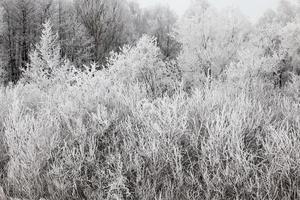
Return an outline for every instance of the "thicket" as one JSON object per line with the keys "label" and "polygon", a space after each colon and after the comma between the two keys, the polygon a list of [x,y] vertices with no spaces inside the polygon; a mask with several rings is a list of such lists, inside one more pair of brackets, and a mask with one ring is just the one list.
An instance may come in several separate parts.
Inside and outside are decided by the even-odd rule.
{"label": "thicket", "polygon": [[[60,48],[57,35],[53,33],[50,22],[45,23],[40,42],[30,54],[30,62],[19,83],[0,88],[0,184],[7,196],[28,199],[150,199],[299,199],[300,177],[300,106],[300,81],[297,72],[297,49],[288,47],[295,39],[297,32],[286,37],[286,32],[298,30],[299,25],[295,22],[283,26],[283,33],[276,32],[278,24],[261,25],[255,28],[246,26],[237,13],[227,18],[225,14],[210,9],[204,9],[202,16],[197,16],[191,10],[174,34],[183,46],[178,60],[170,61],[165,60],[155,38],[145,35],[134,45],[124,47],[110,55],[105,66],[98,66],[96,63],[78,68],[61,58],[58,53]],[[212,24],[223,20],[217,27],[204,21],[211,19],[212,13],[219,16]],[[186,22],[190,25],[187,31]]]}

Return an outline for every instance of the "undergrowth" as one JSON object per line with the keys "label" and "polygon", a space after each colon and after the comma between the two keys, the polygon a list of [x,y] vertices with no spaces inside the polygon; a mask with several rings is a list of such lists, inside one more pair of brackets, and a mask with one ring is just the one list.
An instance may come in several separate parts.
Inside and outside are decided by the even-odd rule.
{"label": "undergrowth", "polygon": [[95,84],[77,87],[55,87],[46,92],[35,85],[20,85],[2,90],[0,98],[1,162],[1,184],[9,196],[24,197],[30,199],[38,199],[43,197],[49,199],[297,199],[299,194],[300,145],[299,134],[299,102],[285,94],[286,91],[264,90],[258,88],[251,92],[245,89],[230,87],[224,83],[214,83],[213,87],[194,90],[190,95],[180,88],[171,96],[147,99],[147,91],[136,92],[142,87],[138,85],[132,86],[133,90],[111,86],[108,90],[99,82]]}

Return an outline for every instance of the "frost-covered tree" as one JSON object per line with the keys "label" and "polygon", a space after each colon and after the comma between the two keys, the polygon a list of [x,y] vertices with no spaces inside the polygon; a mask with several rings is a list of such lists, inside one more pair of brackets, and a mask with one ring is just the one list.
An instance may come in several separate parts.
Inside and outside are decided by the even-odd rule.
{"label": "frost-covered tree", "polygon": [[285,25],[289,23],[294,21],[296,17],[297,13],[297,6],[290,1],[288,0],[281,0],[277,9],[277,13],[278,17],[277,20],[284,25]]}
{"label": "frost-covered tree", "polygon": [[164,56],[167,58],[173,59],[177,57],[179,50],[179,46],[180,46],[173,36],[172,35],[173,30],[176,22],[177,22],[177,17],[173,11],[168,7],[166,6],[159,5],[157,6],[146,10],[144,14],[147,19],[148,30],[146,30],[146,33],[153,36],[157,38],[157,42]]}
{"label": "frost-covered tree", "polygon": [[36,46],[35,50],[30,53],[30,62],[28,68],[25,72],[25,77],[30,79],[33,81],[38,81],[48,79],[50,79],[54,77],[57,70],[61,65],[60,50],[60,46],[58,40],[58,34],[52,32],[52,26],[50,21],[46,21],[43,26],[44,27],[42,33],[40,42]]}
{"label": "frost-covered tree", "polygon": [[289,55],[292,59],[292,63],[294,70],[297,74],[300,74],[300,23],[295,21],[295,22],[289,24],[281,30],[280,34],[281,34],[282,41],[282,45],[284,49],[286,49]]}
{"label": "frost-covered tree", "polygon": [[90,1],[82,0],[75,0],[75,6],[79,19],[86,29],[87,33],[93,38],[93,61],[103,63],[108,55],[110,51],[118,49],[120,45],[124,45],[124,35],[126,31],[126,1],[118,0],[88,0]]}
{"label": "frost-covered tree", "polygon": [[276,23],[277,21],[277,14],[274,10],[270,9],[269,9],[262,15],[263,16],[259,18],[257,25],[260,26],[265,26],[269,24]]}
{"label": "frost-covered tree", "polygon": [[66,58],[74,64],[78,66],[89,63],[92,59],[93,40],[87,33],[86,29],[77,15],[76,9],[73,1],[55,0],[56,3],[53,4],[54,10],[52,18],[51,16],[51,21],[53,25],[53,29],[58,32],[59,41],[61,49],[61,57]]}
{"label": "frost-covered tree", "polygon": [[227,9],[220,12],[212,7],[198,7],[199,11],[198,14],[194,8],[180,21],[176,32],[178,41],[182,44],[182,51],[179,57],[180,66],[184,74],[185,79],[191,82],[203,82],[209,77],[216,77],[222,73],[226,67],[235,57],[237,51],[243,42],[247,39],[247,35],[251,26],[250,24],[238,10]]}
{"label": "frost-covered tree", "polygon": [[297,73],[297,66],[299,62],[298,54],[299,44],[299,40],[298,36],[299,32],[299,28],[296,22],[286,24],[279,20],[278,19],[278,14],[273,11],[268,11],[259,21],[252,33],[249,36],[249,40],[238,52],[237,62],[232,63],[229,70],[227,70],[227,75],[230,80],[233,77],[240,80],[240,83],[246,83],[246,80],[250,80],[254,79],[259,82],[258,79],[266,81],[277,87],[281,88],[287,85],[287,84],[291,79],[293,71]]}
{"label": "frost-covered tree", "polygon": [[262,18],[260,19],[255,32],[252,37],[252,39],[256,45],[260,47],[264,52],[263,56],[271,58],[277,57],[277,65],[272,69],[274,77],[276,83],[279,87],[283,87],[286,83],[290,81],[292,74],[300,74],[300,50],[299,35],[300,31],[299,26],[299,21],[297,17],[297,11],[299,7],[289,1],[284,0],[280,1],[280,2],[276,12],[270,11],[266,12]]}

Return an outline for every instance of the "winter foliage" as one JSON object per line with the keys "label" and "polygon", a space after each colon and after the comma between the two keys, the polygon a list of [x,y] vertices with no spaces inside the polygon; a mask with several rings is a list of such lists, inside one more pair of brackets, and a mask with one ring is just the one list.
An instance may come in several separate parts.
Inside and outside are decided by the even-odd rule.
{"label": "winter foliage", "polygon": [[[183,17],[177,19],[166,7],[145,10],[128,1],[87,1],[77,0],[64,6],[60,0],[54,5],[46,1],[16,0],[4,1],[0,3],[4,13],[0,44],[10,50],[1,54],[0,73],[0,199],[30,199],[68,200],[97,199],[118,200],[159,199],[174,200],[223,199],[300,199],[300,142],[299,138],[300,122],[300,77],[300,27],[298,18],[299,4],[292,5],[287,1],[282,1],[277,11],[269,11],[255,24],[250,23],[237,9],[217,10],[204,1],[196,1]],[[28,13],[25,31],[23,37],[21,22],[13,21],[12,9],[16,14],[22,13],[18,8],[42,14],[43,22],[39,33],[34,33],[38,19]],[[15,47],[28,37],[23,47]],[[150,29],[145,28],[145,24],[152,24]],[[15,29],[16,36],[10,31]]]}

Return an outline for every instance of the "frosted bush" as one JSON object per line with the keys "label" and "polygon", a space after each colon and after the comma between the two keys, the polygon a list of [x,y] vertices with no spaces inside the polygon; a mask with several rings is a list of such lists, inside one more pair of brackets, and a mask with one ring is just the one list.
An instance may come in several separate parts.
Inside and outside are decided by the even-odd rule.
{"label": "frosted bush", "polygon": [[[283,57],[283,55],[278,55],[278,54],[268,57],[264,57],[260,48],[255,48],[257,47],[250,45],[248,46],[244,49],[239,51],[238,54],[238,60],[237,62],[233,62],[231,63],[226,71],[227,78],[230,80],[237,80],[239,85],[242,85],[247,82],[247,80],[259,78],[268,78],[267,76],[271,77],[272,73],[276,71],[279,63],[280,61]],[[267,81],[269,80],[264,80]]]}
{"label": "frosted bush", "polygon": [[129,86],[136,83],[141,84],[142,87],[145,87],[149,95],[153,96],[157,96],[161,93],[160,89],[160,85],[165,74],[166,69],[166,65],[163,61],[161,52],[158,46],[155,38],[147,36],[143,36],[137,43],[135,46],[126,46],[121,49],[121,53],[113,53],[109,60],[109,64],[108,66],[110,75],[115,83],[120,83]]}

